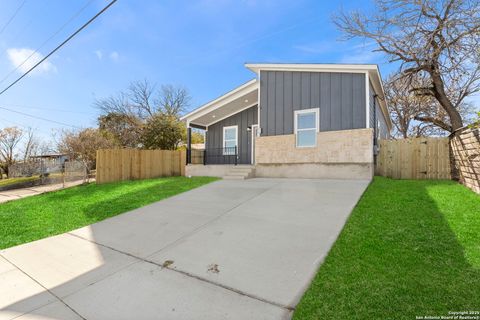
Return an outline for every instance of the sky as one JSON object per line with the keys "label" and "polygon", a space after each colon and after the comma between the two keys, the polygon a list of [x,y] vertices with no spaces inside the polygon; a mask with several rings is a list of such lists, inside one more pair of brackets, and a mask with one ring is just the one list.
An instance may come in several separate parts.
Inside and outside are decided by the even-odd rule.
{"label": "sky", "polygon": [[[372,52],[374,45],[361,40],[344,41],[332,21],[332,15],[340,10],[361,9],[367,12],[372,9],[371,1],[267,0],[190,0],[186,1],[118,0],[110,9],[39,67],[0,97],[0,106],[24,113],[20,115],[0,108],[0,126],[33,127],[41,138],[48,139],[62,128],[82,128],[95,126],[98,114],[93,104],[96,99],[104,98],[128,87],[129,82],[146,79],[158,85],[165,84],[181,85],[187,88],[192,96],[191,110],[253,78],[254,74],[243,66],[247,62],[358,63],[377,63],[384,77],[395,69],[380,53]],[[107,4],[107,0],[0,0],[0,88],[4,88],[66,38]],[[27,115],[49,119],[63,124],[34,119]],[[31,55],[31,59],[22,65],[20,64]]]}

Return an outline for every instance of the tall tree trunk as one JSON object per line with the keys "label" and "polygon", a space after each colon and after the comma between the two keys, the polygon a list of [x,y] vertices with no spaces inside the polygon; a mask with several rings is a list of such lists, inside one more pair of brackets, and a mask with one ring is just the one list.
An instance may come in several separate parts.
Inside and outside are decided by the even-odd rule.
{"label": "tall tree trunk", "polygon": [[450,132],[453,133],[460,128],[463,127],[463,123],[461,115],[455,107],[447,96],[444,89],[444,83],[441,77],[435,69],[429,72],[431,76],[433,84],[435,97],[442,106],[447,113],[450,119],[451,128]]}

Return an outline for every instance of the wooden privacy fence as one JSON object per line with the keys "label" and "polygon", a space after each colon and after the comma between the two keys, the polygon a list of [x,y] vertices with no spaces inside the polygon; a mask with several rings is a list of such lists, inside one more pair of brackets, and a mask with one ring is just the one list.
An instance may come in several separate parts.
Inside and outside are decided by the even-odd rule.
{"label": "wooden privacy fence", "polygon": [[379,175],[399,179],[451,179],[449,148],[449,138],[408,138],[410,139],[392,140],[380,140],[380,149],[377,157],[376,174]]}
{"label": "wooden privacy fence", "polygon": [[185,168],[186,154],[184,150],[177,150],[173,151],[167,150],[148,150],[126,149],[107,149],[97,151],[96,166],[96,182],[99,184],[124,180],[145,179],[166,176],[180,176],[185,174]]}

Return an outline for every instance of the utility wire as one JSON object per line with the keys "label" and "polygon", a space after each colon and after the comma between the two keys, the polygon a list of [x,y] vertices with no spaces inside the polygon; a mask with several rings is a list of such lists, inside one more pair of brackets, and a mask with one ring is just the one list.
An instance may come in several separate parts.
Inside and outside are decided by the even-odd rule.
{"label": "utility wire", "polygon": [[26,0],[23,0],[23,1],[20,5],[15,11],[8,21],[5,24],[0,31],[0,36],[4,31],[17,15],[26,2]]}
{"label": "utility wire", "polygon": [[90,0],[82,7],[68,20],[55,32],[29,55],[22,63],[18,65],[12,70],[3,78],[0,80],[0,84],[4,83],[11,75],[19,69],[29,60],[37,53],[38,53],[40,49],[42,49],[45,45],[47,43],[60,33],[62,30],[76,18],[94,1]]}
{"label": "utility wire", "polygon": [[38,110],[51,111],[55,112],[74,113],[81,114],[92,115],[96,116],[97,114],[92,111],[93,112],[78,111],[72,110],[68,110],[57,108],[53,108],[41,106],[30,106],[15,104],[4,104],[5,107],[10,108],[18,108],[23,109]]}
{"label": "utility wire", "polygon": [[113,0],[94,16],[84,24],[59,45],[38,62],[23,74],[0,92],[0,96],[4,93],[17,83],[37,67],[62,47],[79,33],[113,5],[117,0]]}
{"label": "utility wire", "polygon": [[53,123],[74,128],[77,129],[82,129],[82,128],[77,126],[61,122],[58,121],[45,118],[36,116],[22,112],[14,110],[4,107],[0,106],[0,109],[7,110],[7,111],[15,113],[33,118],[35,119]]}
{"label": "utility wire", "polygon": [[12,126],[7,123],[13,124],[15,126],[20,127],[24,129],[31,129],[35,131],[36,132],[42,133],[46,135],[51,135],[52,132],[47,132],[34,127],[30,126],[9,120],[4,119],[0,119],[0,124],[2,121],[5,125],[5,128],[9,126]]}

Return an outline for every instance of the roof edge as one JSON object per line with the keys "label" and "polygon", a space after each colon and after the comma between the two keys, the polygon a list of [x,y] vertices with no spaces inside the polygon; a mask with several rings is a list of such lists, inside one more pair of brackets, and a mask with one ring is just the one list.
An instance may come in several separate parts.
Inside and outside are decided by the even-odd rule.
{"label": "roof edge", "polygon": [[340,71],[345,69],[352,70],[364,71],[371,70],[378,70],[378,65],[374,64],[333,64],[335,63],[327,64],[303,63],[246,63],[245,67],[256,73],[257,73],[261,70],[274,70],[283,71],[287,70],[296,71],[309,71],[336,70]]}
{"label": "roof edge", "polygon": [[258,85],[258,80],[259,79],[255,78],[248,81],[228,92],[215,99],[210,101],[206,103],[186,114],[179,118],[182,122],[183,121],[199,112],[207,109],[227,98],[231,96],[244,90],[246,90],[250,87],[255,87],[252,89],[257,89]]}

